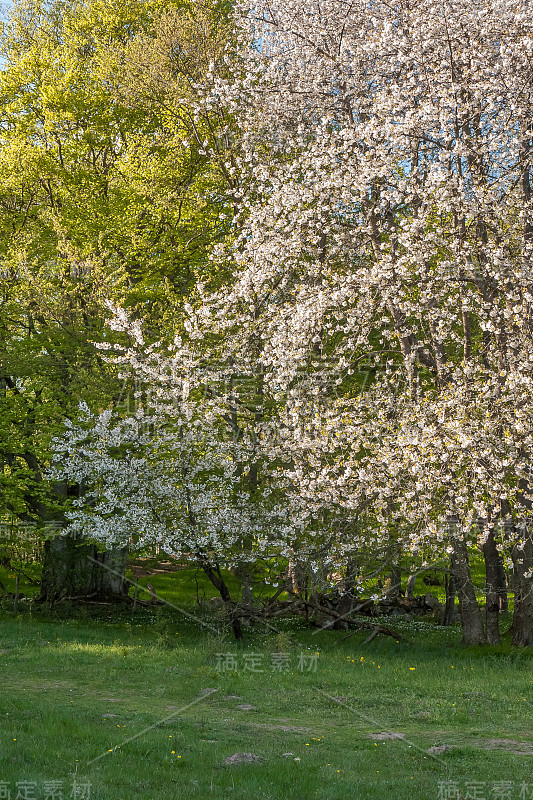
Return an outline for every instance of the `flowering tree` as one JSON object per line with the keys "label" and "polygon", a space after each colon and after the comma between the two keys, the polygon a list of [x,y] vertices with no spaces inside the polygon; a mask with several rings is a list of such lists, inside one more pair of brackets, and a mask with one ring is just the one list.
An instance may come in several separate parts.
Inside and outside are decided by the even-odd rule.
{"label": "flowering tree", "polygon": [[[531,196],[533,81],[533,22],[527,0],[425,0],[388,4],[365,0],[261,0],[236,9],[243,38],[245,75],[219,85],[211,101],[223,101],[241,120],[243,137],[242,182],[251,188],[241,201],[246,220],[234,254],[242,271],[224,299],[241,331],[253,330],[259,342],[265,390],[282,401],[281,425],[264,440],[265,452],[284,460],[284,477],[296,497],[334,515],[366,516],[376,543],[395,540],[415,553],[452,553],[459,589],[466,642],[496,641],[499,635],[492,576],[500,548],[513,560],[516,580],[514,643],[533,644],[531,504],[533,324],[533,219]],[[468,544],[478,542],[487,556],[487,630],[485,634],[468,565]],[[363,364],[373,379],[363,389],[357,374]],[[358,542],[343,538],[346,554]]]}
{"label": "flowering tree", "polygon": [[133,378],[136,387],[136,410],[126,415],[117,407],[94,415],[85,404],[79,422],[67,424],[64,434],[55,440],[56,465],[50,476],[87,487],[67,516],[70,522],[69,533],[78,531],[110,548],[131,545],[139,551],[157,544],[167,555],[192,561],[202,568],[228,606],[236,639],[241,637],[240,621],[220,568],[258,561],[273,562],[288,556],[292,543],[285,513],[271,488],[254,486],[251,492],[248,474],[257,462],[257,444],[246,424],[246,414],[236,407],[237,393],[230,385],[225,367],[196,345],[192,323],[187,318],[186,325],[193,334],[188,342],[178,337],[170,348],[147,347],[139,322],[131,322],[123,310],[117,308],[110,328],[129,337],[129,345],[98,345],[109,352],[107,359],[123,370],[123,377]]}

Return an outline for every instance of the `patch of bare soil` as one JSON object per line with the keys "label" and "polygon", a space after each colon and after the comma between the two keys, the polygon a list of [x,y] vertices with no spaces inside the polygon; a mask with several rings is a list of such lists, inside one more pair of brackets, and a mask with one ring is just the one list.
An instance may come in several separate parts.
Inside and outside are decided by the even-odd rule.
{"label": "patch of bare soil", "polygon": [[487,750],[503,750],[518,755],[533,755],[533,744],[529,742],[519,742],[509,739],[504,739],[492,738],[473,741],[474,746]]}
{"label": "patch of bare soil", "polygon": [[311,729],[303,726],[283,725],[260,723],[255,723],[251,722],[247,724],[255,728],[272,731],[280,731],[288,733],[311,734],[318,735]]}
{"label": "patch of bare soil", "polygon": [[251,763],[262,762],[266,759],[251,753],[236,753],[224,759],[223,764],[227,766],[231,766],[238,765],[244,763]]}

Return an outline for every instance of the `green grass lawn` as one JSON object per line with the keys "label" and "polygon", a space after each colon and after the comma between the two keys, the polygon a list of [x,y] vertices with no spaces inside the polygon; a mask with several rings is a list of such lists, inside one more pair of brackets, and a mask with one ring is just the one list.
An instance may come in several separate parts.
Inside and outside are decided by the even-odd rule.
{"label": "green grass lawn", "polygon": [[[47,618],[22,610],[16,615],[6,607],[0,617],[0,668],[2,672],[0,763],[0,796],[18,798],[61,799],[61,793],[46,795],[46,782],[57,781],[66,799],[76,778],[81,799],[83,784],[90,783],[90,800],[164,800],[172,798],[271,798],[276,800],[389,799],[468,797],[533,797],[532,653],[511,651],[506,644],[497,649],[463,649],[458,628],[440,629],[430,621],[413,623],[392,621],[413,643],[380,637],[363,648],[364,633],[346,639],[344,632],[314,630],[299,622],[280,622],[279,633],[266,632],[260,624],[248,631],[245,643],[238,647],[224,631],[215,612],[201,611],[209,630],[169,607],[120,610],[110,606],[88,607],[69,619],[66,608]],[[234,753],[253,753],[265,760],[255,763],[224,767],[223,760]],[[448,744],[454,748],[435,758],[427,754],[428,747]],[[219,653],[237,664],[237,671],[224,670]],[[506,795],[494,795],[494,785],[511,782]],[[403,733],[403,739],[381,739],[374,733]],[[274,664],[285,664],[289,671],[274,671]],[[523,794],[522,782],[531,787],[531,794]],[[454,783],[461,794],[451,794]],[[444,795],[443,780],[450,782]]]}

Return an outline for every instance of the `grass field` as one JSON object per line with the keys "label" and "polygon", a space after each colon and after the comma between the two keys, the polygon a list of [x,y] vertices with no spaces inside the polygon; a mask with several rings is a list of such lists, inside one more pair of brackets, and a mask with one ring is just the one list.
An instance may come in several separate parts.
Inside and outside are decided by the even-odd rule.
{"label": "grass field", "polygon": [[[258,625],[248,630],[244,645],[238,646],[227,636],[216,611],[201,610],[203,626],[170,607],[121,610],[107,605],[78,610],[74,619],[66,608],[46,617],[27,610],[23,601],[18,614],[6,606],[0,617],[0,668],[2,672],[0,766],[0,798],[58,800],[74,797],[96,800],[166,800],[172,798],[270,798],[277,800],[376,799],[533,798],[532,653],[512,651],[507,643],[496,649],[467,649],[461,646],[459,628],[441,629],[429,620],[415,623],[391,621],[410,641],[380,638],[363,647],[364,633],[346,639],[346,633],[308,628],[303,621],[281,621],[275,634]],[[224,760],[235,753],[252,753],[263,760],[226,767]],[[190,600],[196,589],[189,579],[188,613],[196,615],[199,609]],[[426,753],[429,747],[447,744],[453,749],[436,756]],[[168,576],[152,579],[164,596]],[[384,738],[384,734],[401,734],[403,738]]]}

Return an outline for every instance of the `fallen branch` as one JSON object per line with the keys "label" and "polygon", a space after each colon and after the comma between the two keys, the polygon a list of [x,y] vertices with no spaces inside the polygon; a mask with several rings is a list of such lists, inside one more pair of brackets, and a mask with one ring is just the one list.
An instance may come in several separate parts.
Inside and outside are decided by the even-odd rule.
{"label": "fallen branch", "polygon": [[259,621],[268,628],[274,632],[280,633],[280,630],[269,624],[263,617],[263,616],[253,612],[249,609],[245,607],[234,604],[234,615],[241,618],[248,617]]}
{"label": "fallen branch", "polygon": [[[371,630],[372,634],[368,638],[363,644],[367,644],[369,642],[379,634],[387,635],[393,637],[398,641],[400,640],[408,642],[410,641],[397,631],[387,626],[349,618],[349,614],[354,613],[353,611],[343,615],[314,603],[311,601],[301,600],[302,604],[320,613],[330,616],[335,620],[344,621],[348,624],[354,625],[358,630]],[[353,635],[358,631],[354,631],[341,639],[342,642]],[[330,628],[332,625],[326,625],[322,628]]]}

